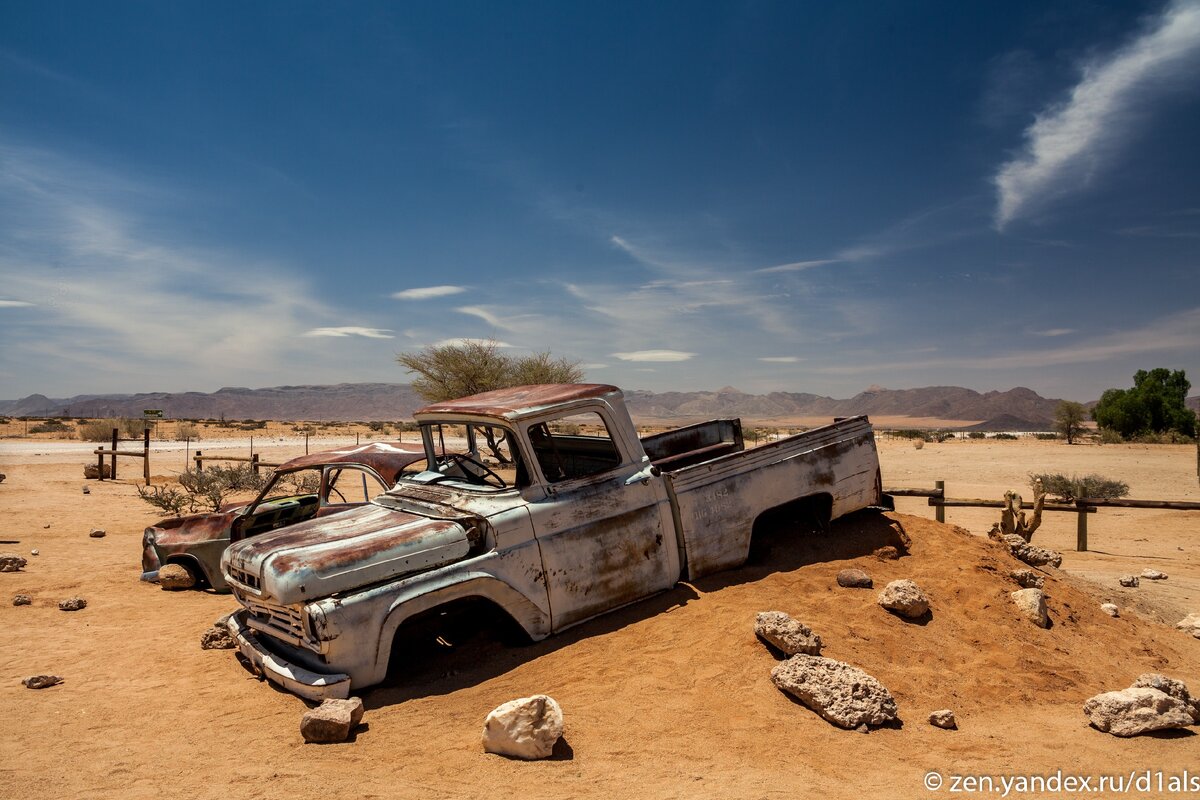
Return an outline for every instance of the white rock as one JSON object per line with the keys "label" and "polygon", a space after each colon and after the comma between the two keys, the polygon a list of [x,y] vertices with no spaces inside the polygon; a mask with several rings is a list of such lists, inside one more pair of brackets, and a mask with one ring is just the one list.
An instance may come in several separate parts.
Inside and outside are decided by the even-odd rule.
{"label": "white rock", "polygon": [[805,624],[780,611],[759,612],[756,616],[755,633],[760,639],[789,656],[801,653],[818,656],[823,645],[820,636],[816,634]]}
{"label": "white rock", "polygon": [[1185,703],[1157,689],[1136,687],[1097,695],[1085,702],[1083,710],[1093,726],[1102,731],[1122,738],[1165,729],[1183,728],[1193,724],[1193,719]]}
{"label": "white rock", "polygon": [[1010,577],[1014,579],[1022,588],[1036,588],[1040,589],[1044,587],[1044,577],[1029,569],[1022,568],[1010,571]]}
{"label": "white rock", "polygon": [[301,718],[301,732],[305,742],[326,743],[342,742],[347,740],[351,731],[360,723],[364,712],[362,700],[356,696],[346,699],[326,699],[316,708],[309,710]]}
{"label": "white rock", "polygon": [[1170,678],[1160,673],[1144,673],[1137,678],[1130,688],[1149,688],[1156,689],[1183,702],[1187,708],[1194,721],[1200,722],[1200,700],[1191,696],[1187,686],[1184,682]]}
{"label": "white rock", "polygon": [[1129,588],[1137,588],[1140,584],[1140,580],[1138,576],[1128,575],[1123,575],[1118,580],[1120,585]]}
{"label": "white rock", "polygon": [[106,535],[106,531],[102,529],[97,528],[93,529],[89,533],[89,537],[94,538],[104,538]]}
{"label": "white rock", "polygon": [[1011,592],[1010,596],[1022,614],[1024,616],[1038,626],[1044,628],[1048,628],[1050,623],[1045,600],[1045,596],[1042,589],[1030,588]]}
{"label": "white rock", "polygon": [[929,599],[915,582],[907,579],[891,581],[880,593],[877,601],[879,605],[904,617],[912,619],[918,618],[929,612]]}
{"label": "white rock", "polygon": [[1115,618],[1119,617],[1119,607],[1112,603],[1105,603],[1100,606],[1102,611],[1110,616]]}
{"label": "white rock", "polygon": [[783,661],[772,670],[771,679],[778,688],[794,697],[828,721],[843,728],[854,729],[861,725],[878,726],[895,719],[897,714],[896,702],[889,692],[878,680],[856,667],[828,658],[800,654]]}
{"label": "white rock", "polygon": [[957,729],[956,719],[953,711],[949,709],[943,709],[931,713],[929,717],[929,723],[934,726],[945,729]]}
{"label": "white rock", "polygon": [[559,704],[551,697],[544,695],[535,695],[507,702],[494,709],[487,715],[482,736],[483,747],[486,752],[528,760],[544,759],[552,754],[554,746],[563,734],[563,715]]}
{"label": "white rock", "polygon": [[1002,537],[1013,556],[1031,566],[1039,567],[1048,565],[1056,568],[1062,565],[1062,554],[1056,551],[1029,544],[1021,536],[1014,534],[1009,534]]}
{"label": "white rock", "polygon": [[1200,639],[1200,614],[1191,613],[1187,615],[1185,618],[1176,624],[1176,628],[1184,631],[1196,638]]}
{"label": "white rock", "polygon": [[1142,570],[1140,577],[1150,580],[1166,580],[1168,577],[1166,573],[1153,569],[1148,568]]}
{"label": "white rock", "polygon": [[27,559],[18,555],[10,553],[0,553],[0,572],[16,572],[22,570],[27,564]]}

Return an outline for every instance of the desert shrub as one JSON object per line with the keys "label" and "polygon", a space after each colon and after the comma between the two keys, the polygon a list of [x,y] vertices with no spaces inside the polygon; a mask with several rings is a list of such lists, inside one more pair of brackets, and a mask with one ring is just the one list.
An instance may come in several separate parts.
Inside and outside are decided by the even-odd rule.
{"label": "desert shrub", "polygon": [[236,429],[249,431],[265,429],[267,425],[266,421],[261,421],[249,419],[242,421],[236,425]]}
{"label": "desert shrub", "polygon": [[294,494],[314,494],[319,491],[321,475],[319,471],[315,470],[303,470],[284,477],[281,479],[291,486]]}
{"label": "desert shrub", "polygon": [[1016,440],[1019,438],[1016,434],[1006,433],[1003,432],[995,434],[992,438],[996,440]]}
{"label": "desert shrub", "polygon": [[141,438],[146,425],[142,419],[125,418],[123,419],[103,419],[91,420],[82,424],[78,428],[78,435],[81,440],[86,441],[101,442],[110,440],[113,428],[117,428],[119,437],[128,439]]}
{"label": "desert shrub", "polygon": [[195,499],[195,507],[205,508],[212,511],[219,511],[221,507],[231,495],[242,492],[261,490],[269,476],[265,473],[255,474],[249,464],[234,466],[213,466],[202,472],[188,470],[180,474],[179,481],[184,490]]}
{"label": "desert shrub", "polygon": [[918,450],[923,449],[925,442],[923,438],[918,438],[913,440],[913,444],[914,448]]}
{"label": "desert shrub", "polygon": [[1176,430],[1172,430],[1161,432],[1144,432],[1129,439],[1127,441],[1140,444],[1195,444],[1195,439]]}
{"label": "desert shrub", "polygon": [[986,439],[986,434],[981,431],[972,431],[967,434],[969,439],[977,440]]}
{"label": "desert shrub", "polygon": [[29,433],[58,433],[70,430],[70,427],[58,419],[48,419],[43,422],[30,428]]}
{"label": "desert shrub", "polygon": [[197,506],[193,496],[175,486],[165,486],[156,485],[145,487],[138,486],[137,490],[141,499],[153,506],[162,510],[173,516],[180,516],[184,511],[193,512]]}
{"label": "desert shrub", "polygon": [[1044,441],[1055,440],[1059,439],[1059,434],[1055,433],[1034,433],[1035,439]]}
{"label": "desert shrub", "polygon": [[1126,483],[1096,474],[1091,474],[1084,476],[1065,476],[1060,473],[1030,473],[1030,485],[1034,486],[1039,479],[1047,494],[1063,502],[1072,502],[1081,498],[1108,499],[1118,499],[1128,495],[1130,489]]}
{"label": "desert shrub", "polygon": [[200,439],[200,432],[198,426],[190,422],[180,422],[177,429],[176,439]]}
{"label": "desert shrub", "polygon": [[384,430],[386,426],[385,422],[379,421],[373,421],[366,423],[369,429],[374,432],[380,432]]}
{"label": "desert shrub", "polygon": [[898,438],[909,439],[919,439],[924,440],[926,436],[925,432],[911,429],[904,429],[892,431],[892,435]]}
{"label": "desert shrub", "polygon": [[1101,444],[1119,444],[1125,441],[1119,432],[1108,428],[1101,428],[1099,432],[1099,440]]}
{"label": "desert shrub", "polygon": [[292,431],[298,433],[305,433],[310,434],[315,433],[316,429],[312,424],[296,424],[291,429]]}

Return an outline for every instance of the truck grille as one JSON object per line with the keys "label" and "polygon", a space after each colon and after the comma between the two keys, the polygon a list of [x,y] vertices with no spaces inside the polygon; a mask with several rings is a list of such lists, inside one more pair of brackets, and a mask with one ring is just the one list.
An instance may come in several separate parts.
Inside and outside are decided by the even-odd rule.
{"label": "truck grille", "polygon": [[248,571],[232,565],[228,567],[231,578],[240,584],[256,591],[261,591],[260,579],[257,574]]}
{"label": "truck grille", "polygon": [[243,599],[243,603],[250,613],[249,624],[253,627],[295,644],[304,644],[302,613],[300,607],[281,606],[255,600]]}

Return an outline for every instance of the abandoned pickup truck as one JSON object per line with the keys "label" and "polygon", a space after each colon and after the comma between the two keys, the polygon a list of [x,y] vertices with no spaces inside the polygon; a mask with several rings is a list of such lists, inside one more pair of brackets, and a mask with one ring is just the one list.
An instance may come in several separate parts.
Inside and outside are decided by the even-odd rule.
{"label": "abandoned pickup truck", "polygon": [[154,582],[163,564],[178,564],[187,570],[194,586],[207,586],[218,592],[230,591],[220,572],[220,557],[230,542],[311,519],[327,517],[363,504],[392,486],[406,467],[426,457],[420,445],[385,442],[374,442],[299,456],[280,465],[254,501],[228,504],[219,511],[164,519],[145,529],[142,544],[142,580]]}
{"label": "abandoned pickup truck", "polygon": [[286,689],[309,699],[339,698],[382,681],[407,629],[464,602],[506,615],[535,640],[700,576],[741,565],[747,559],[755,520],[768,510],[802,502],[822,523],[866,507],[886,504],[872,429],[866,417],[854,417],[747,450],[737,419],[715,420],[639,439],[619,389],[606,384],[520,386],[428,406],[415,413],[425,447],[424,462],[403,473],[394,487],[368,504],[329,519],[316,519],[230,545],[221,568],[242,608],[227,622],[239,648],[254,669]]}

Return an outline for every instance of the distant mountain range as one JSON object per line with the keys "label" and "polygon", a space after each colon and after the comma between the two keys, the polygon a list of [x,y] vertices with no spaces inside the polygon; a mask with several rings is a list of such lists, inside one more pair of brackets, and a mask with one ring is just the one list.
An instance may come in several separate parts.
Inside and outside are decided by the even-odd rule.
{"label": "distant mountain range", "polygon": [[[802,393],[774,392],[755,396],[730,387],[708,392],[653,392],[636,390],[626,391],[628,407],[638,421],[678,422],[724,416],[736,416],[751,420],[798,418],[828,418],[861,414],[961,421],[978,430],[1034,430],[1049,429],[1058,400],[1045,398],[1025,387],[981,393],[969,389],[943,386],[901,390],[872,387],[847,400]],[[408,419],[423,403],[408,384],[356,383],[352,384],[284,386],[258,389],[228,387],[209,394],[200,392],[87,395],[58,399],[36,394],[15,401],[0,401],[0,414],[14,416],[137,417],[146,409],[162,409],[165,418],[200,418],[357,421]]]}

